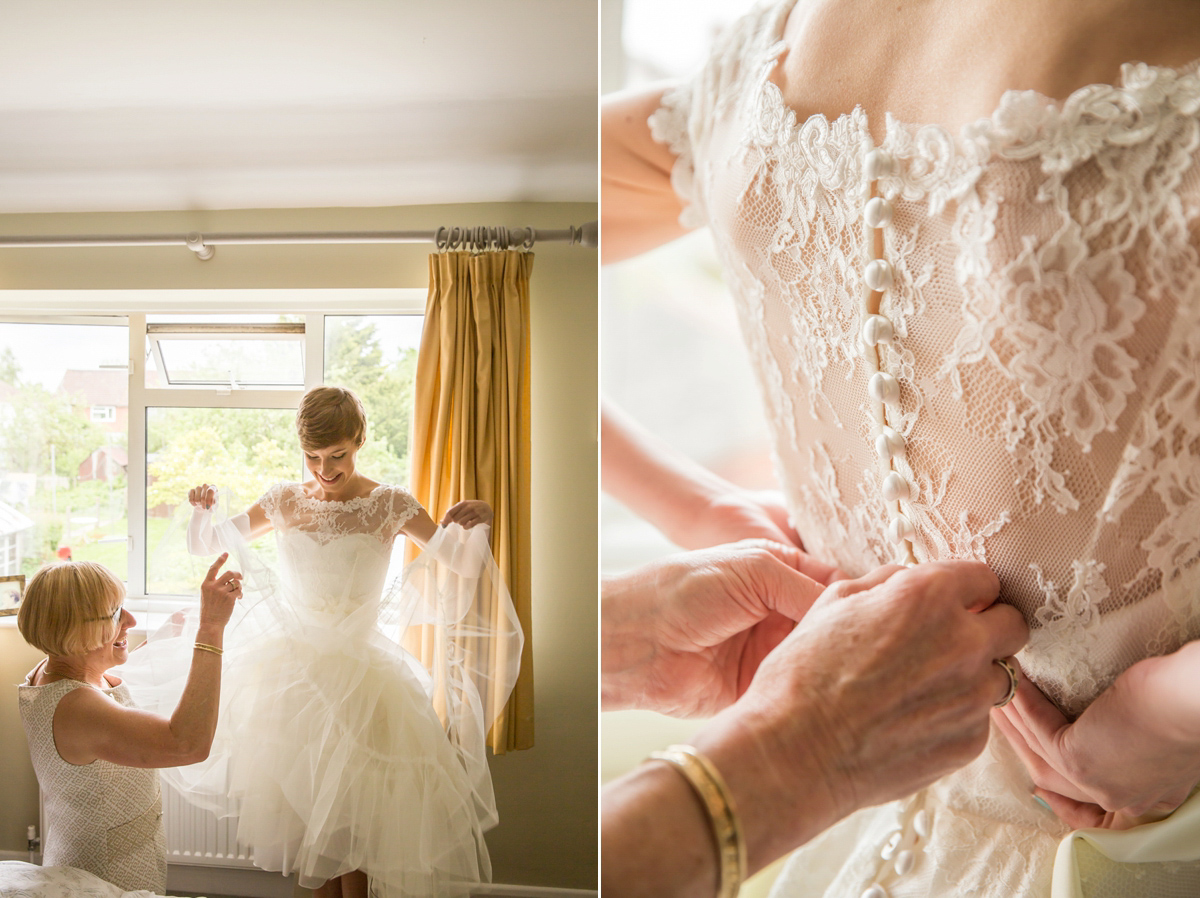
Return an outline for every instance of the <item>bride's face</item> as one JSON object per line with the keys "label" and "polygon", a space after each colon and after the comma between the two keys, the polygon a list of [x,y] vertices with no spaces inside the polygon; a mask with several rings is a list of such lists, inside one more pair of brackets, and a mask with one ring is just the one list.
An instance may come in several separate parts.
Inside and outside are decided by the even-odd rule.
{"label": "bride's face", "polygon": [[315,450],[304,450],[307,468],[323,489],[337,491],[347,485],[355,475],[355,459],[359,446],[352,440],[348,439],[324,448]]}

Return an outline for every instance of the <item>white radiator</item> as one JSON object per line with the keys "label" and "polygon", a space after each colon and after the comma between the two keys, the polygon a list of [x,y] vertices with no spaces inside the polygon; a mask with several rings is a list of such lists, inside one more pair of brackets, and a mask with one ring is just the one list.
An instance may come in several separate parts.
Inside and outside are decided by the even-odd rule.
{"label": "white radiator", "polygon": [[238,818],[232,816],[219,819],[216,814],[189,805],[173,787],[163,781],[163,812],[169,864],[196,864],[213,867],[252,868],[251,849],[236,840]]}

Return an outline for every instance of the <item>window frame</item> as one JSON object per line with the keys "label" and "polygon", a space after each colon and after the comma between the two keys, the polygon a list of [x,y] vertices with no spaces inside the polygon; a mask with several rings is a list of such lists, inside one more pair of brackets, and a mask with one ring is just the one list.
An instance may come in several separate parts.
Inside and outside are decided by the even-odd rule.
{"label": "window frame", "polygon": [[[267,289],[155,290],[0,290],[4,311],[0,311],[0,323],[121,326],[127,327],[129,352],[127,508],[128,516],[127,600],[147,613],[143,626],[149,630],[180,605],[180,597],[146,594],[147,547],[146,542],[147,408],[199,408],[296,409],[304,392],[324,382],[325,317],[397,315],[425,315],[427,288]],[[305,323],[304,348],[305,383],[302,389],[272,387],[232,389],[228,386],[146,387],[147,315],[283,314],[302,315]],[[297,470],[303,470],[303,455],[297,447]]]}

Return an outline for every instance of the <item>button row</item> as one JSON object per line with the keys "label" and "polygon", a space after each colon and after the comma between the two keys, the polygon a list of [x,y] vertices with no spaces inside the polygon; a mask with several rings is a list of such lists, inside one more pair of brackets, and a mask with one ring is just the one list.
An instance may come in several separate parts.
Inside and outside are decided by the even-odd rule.
{"label": "button row", "polygon": [[[880,459],[888,469],[880,487],[882,498],[889,503],[910,501],[914,493],[912,486],[891,464],[895,459],[905,457],[905,439],[880,419],[878,432],[875,437],[875,449]],[[874,355],[874,350],[881,345],[890,345],[895,337],[895,326],[886,316],[876,313],[865,316],[861,331],[863,350]],[[896,377],[885,371],[876,371],[868,380],[868,392],[871,398],[885,406],[898,409],[901,397],[900,385]],[[895,270],[885,258],[873,258],[863,268],[863,281],[874,294],[890,290],[895,282]],[[864,158],[864,175],[870,183],[898,172],[896,158],[881,149],[871,149]],[[882,196],[873,196],[864,204],[863,219],[869,229],[885,228],[892,223],[895,211],[893,203]],[[915,529],[910,519],[898,511],[888,523],[888,535],[893,543],[901,546],[915,538]],[[913,861],[911,851],[896,858],[897,868],[910,868]],[[873,886],[879,893],[864,893],[864,898],[887,898],[881,887]],[[911,561],[911,549],[906,549],[906,554]],[[872,246],[876,237],[867,241]]]}
{"label": "button row", "polygon": [[[890,861],[896,876],[901,877],[911,872],[916,865],[917,859],[916,844],[919,839],[928,839],[930,832],[930,818],[927,810],[921,809],[914,816],[910,830],[900,830],[893,832],[881,850],[880,856],[885,861]],[[887,890],[880,883],[874,883],[861,893],[861,898],[889,898]]]}

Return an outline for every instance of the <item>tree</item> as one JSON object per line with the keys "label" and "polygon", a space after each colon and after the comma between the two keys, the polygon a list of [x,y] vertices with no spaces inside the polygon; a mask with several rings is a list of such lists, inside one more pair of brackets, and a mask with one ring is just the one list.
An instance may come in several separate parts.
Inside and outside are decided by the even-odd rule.
{"label": "tree", "polygon": [[411,422],[417,350],[405,350],[390,364],[386,363],[375,325],[367,319],[339,319],[331,322],[329,329],[329,348],[326,358],[326,383],[352,388],[363,402],[369,421],[368,445],[361,456],[360,466],[378,478],[406,482],[408,477],[408,444]]}

